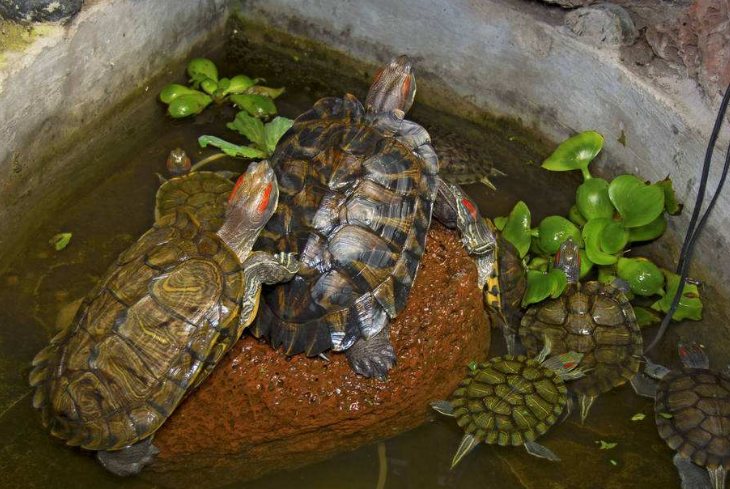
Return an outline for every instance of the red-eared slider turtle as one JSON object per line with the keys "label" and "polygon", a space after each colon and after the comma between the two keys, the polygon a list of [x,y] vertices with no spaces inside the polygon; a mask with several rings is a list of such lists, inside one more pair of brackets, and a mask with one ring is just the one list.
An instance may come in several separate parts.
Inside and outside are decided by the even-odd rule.
{"label": "red-eared slider turtle", "polygon": [[[388,321],[403,309],[417,272],[432,214],[459,225],[456,214],[459,209],[474,227],[471,237],[483,238],[487,233],[475,205],[455,187],[439,181],[437,156],[431,147],[428,133],[419,124],[403,119],[412,104],[416,88],[411,62],[404,55],[393,60],[378,72],[368,94],[365,108],[353,95],[319,100],[311,110],[300,116],[279,142],[272,156],[272,165],[277,173],[282,194],[279,209],[262,233],[258,246],[263,250],[295,253],[301,257],[302,268],[290,284],[271,288],[264,294],[261,310],[252,329],[256,336],[267,338],[274,348],[282,347],[286,354],[319,355],[327,350],[346,351],[354,371],[366,376],[383,376],[395,363],[395,354],[389,340]],[[470,253],[480,255],[487,251],[479,246],[469,248],[472,239],[463,231]]]}
{"label": "red-eared slider turtle", "polygon": [[504,238],[497,230],[490,220],[485,219],[491,238],[495,244],[492,253],[488,255],[488,263],[489,267],[488,276],[484,289],[485,302],[493,323],[501,329],[505,338],[508,354],[514,354],[516,349],[516,340],[517,330],[521,316],[521,302],[525,293],[527,285],[525,265],[514,245]]}
{"label": "red-eared slider turtle", "polygon": [[583,374],[581,368],[576,368],[581,360],[582,354],[572,352],[547,358],[550,351],[550,340],[546,337],[544,349],[534,358],[510,355],[493,358],[471,370],[453,393],[450,401],[436,401],[430,405],[441,414],[455,417],[458,424],[466,432],[461,441],[452,462],[452,468],[481,442],[503,446],[524,446],[530,454],[554,461],[560,460],[553,452],[534,441],[554,424],[569,414],[571,406],[564,381],[580,378]]}
{"label": "red-eared slider turtle", "polygon": [[555,352],[560,353],[572,350],[584,354],[582,368],[587,372],[584,377],[571,384],[571,389],[578,397],[583,422],[592,404],[599,395],[625,383],[637,374],[642,353],[642,336],[632,306],[624,293],[616,287],[596,282],[579,283],[580,256],[578,246],[570,239],[562,244],[555,260],[555,267],[564,270],[569,286],[559,298],[546,301],[530,308],[522,320],[519,329],[520,338],[529,355],[541,349],[543,337],[550,337]]}
{"label": "red-eared slider turtle", "polygon": [[266,161],[250,165],[231,195],[224,223],[216,234],[204,231],[193,214],[184,209],[163,217],[131,247],[123,252],[92,292],[85,298],[71,324],[54,338],[34,359],[29,381],[35,388],[33,406],[42,410],[43,421],[55,436],[67,440],[67,444],[98,451],[98,458],[106,468],[119,475],[136,473],[154,457],[156,449],[151,443],[153,435],[186,395],[205,378],[254,317],[258,305],[261,284],[289,280],[298,268],[289,254],[275,256],[262,252],[251,252],[252,244],[277,206],[278,192],[274,173]]}
{"label": "red-eared slider turtle", "polygon": [[174,176],[186,174],[191,170],[191,160],[183,149],[178,147],[174,149],[170,152],[166,161],[166,166],[169,173]]}
{"label": "red-eared slider turtle", "polygon": [[439,174],[446,182],[458,185],[481,183],[493,190],[497,190],[489,177],[501,177],[506,175],[494,167],[492,160],[486,156],[483,141],[470,139],[459,133],[441,131],[434,139],[433,146],[438,156],[440,169]]}
{"label": "red-eared slider turtle", "polygon": [[[277,288],[267,294],[253,333],[268,337],[275,347],[282,345],[288,354],[304,352],[312,356],[331,348],[336,351],[346,350],[355,370],[366,375],[381,375],[392,366],[394,355],[388,339],[387,321],[402,309],[418,266],[436,194],[452,198],[451,202],[437,207],[436,216],[458,223],[454,216],[459,208],[473,221],[479,210],[457,188],[439,183],[436,176],[437,160],[429,143],[429,136],[419,125],[403,119],[404,112],[411,106],[415,90],[415,81],[408,58],[400,57],[378,72],[367,99],[368,112],[353,96],[323,99],[310,111],[299,118],[280,142],[272,159],[282,185],[282,203],[280,210],[262,234],[260,242],[263,249],[293,251],[301,254],[305,265],[292,287]],[[483,226],[476,224],[476,238],[484,236]],[[468,247],[474,255],[480,252],[479,245]],[[458,192],[463,198],[454,200]]]}
{"label": "red-eared slider turtle", "polygon": [[[655,399],[655,417],[660,436],[676,453],[674,463],[680,474],[683,489],[724,489],[727,473],[730,468],[730,366],[721,372],[710,370],[709,359],[698,343],[680,344],[678,349],[683,368],[673,371],[647,361],[645,373],[660,382],[652,381],[643,375],[638,378],[635,386],[640,394]],[[706,473],[698,467],[704,467],[709,475],[709,482]]]}

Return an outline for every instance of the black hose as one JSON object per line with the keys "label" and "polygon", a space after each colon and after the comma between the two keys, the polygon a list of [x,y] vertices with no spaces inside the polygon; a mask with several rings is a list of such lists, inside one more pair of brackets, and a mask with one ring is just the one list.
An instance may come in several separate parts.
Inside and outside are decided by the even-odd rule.
{"label": "black hose", "polygon": [[694,207],[678,262],[677,272],[680,276],[678,287],[668,312],[663,319],[660,327],[654,339],[644,352],[644,356],[658,345],[666,331],[677,308],[681,299],[685,283],[688,276],[691,259],[697,239],[720,195],[730,168],[730,146],[728,150],[718,185],[704,214],[699,218],[705,194],[713,154],[730,100],[730,84],[725,93],[719,109],[715,124],[708,143]]}

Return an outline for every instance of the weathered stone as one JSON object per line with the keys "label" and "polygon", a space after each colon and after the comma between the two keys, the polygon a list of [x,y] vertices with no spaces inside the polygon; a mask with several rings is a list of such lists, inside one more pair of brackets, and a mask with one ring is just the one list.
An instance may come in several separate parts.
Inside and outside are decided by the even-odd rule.
{"label": "weathered stone", "polygon": [[656,55],[668,61],[686,66],[692,75],[696,76],[708,95],[716,98],[730,82],[730,0],[695,0],[684,14],[653,26],[647,30],[646,37]]}
{"label": "weathered stone", "polygon": [[471,361],[485,359],[489,344],[489,325],[483,310],[481,294],[476,286],[477,269],[464,250],[457,234],[434,222],[428,233],[426,250],[406,308],[391,325],[391,338],[397,353],[397,364],[385,382],[357,376],[350,368],[344,354],[330,353],[330,362],[300,355],[289,358],[249,336],[238,342],[200,389],[184,402],[154,438],[160,452],[155,464],[141,475],[165,485],[192,486],[214,480],[219,484],[258,477],[269,471],[299,467],[416,427],[432,417],[428,402],[449,396],[465,373],[465,366]]}
{"label": "weathered stone", "polygon": [[592,4],[596,0],[540,0],[545,3],[558,5],[564,8],[572,8],[581,7]]}
{"label": "weathered stone", "polygon": [[565,23],[575,35],[596,46],[624,46],[633,44],[639,36],[638,32],[627,10],[618,5],[605,3],[576,9],[565,16]]}
{"label": "weathered stone", "polygon": [[0,0],[0,17],[10,20],[31,22],[30,21],[42,22],[51,21],[58,21],[75,15],[82,8],[83,0]]}

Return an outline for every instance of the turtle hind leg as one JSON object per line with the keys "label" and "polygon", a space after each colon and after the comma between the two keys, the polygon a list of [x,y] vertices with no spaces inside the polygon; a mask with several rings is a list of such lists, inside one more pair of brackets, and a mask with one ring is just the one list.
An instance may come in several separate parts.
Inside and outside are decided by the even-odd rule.
{"label": "turtle hind leg", "polygon": [[648,398],[655,399],[658,385],[656,381],[641,373],[637,373],[630,381],[630,383],[637,395]]}
{"label": "turtle hind leg", "polygon": [[461,461],[461,459],[472,451],[480,442],[477,438],[470,434],[465,434],[462,439],[456,452],[452,460],[451,470]]}
{"label": "turtle hind leg", "polygon": [[116,475],[123,477],[137,474],[146,466],[152,463],[159,450],[152,443],[152,436],[146,439],[133,444],[120,450],[110,451],[101,451],[97,452],[97,458],[103,467]]}
{"label": "turtle hind leg", "polygon": [[349,363],[355,372],[369,378],[374,377],[382,379],[386,376],[387,372],[396,364],[396,358],[395,351],[389,339],[389,329],[387,326],[377,334],[366,340],[362,338],[356,341],[346,352]]}
{"label": "turtle hind leg", "polygon": [[578,394],[578,400],[580,408],[581,420],[581,425],[583,425],[593,404],[597,398],[597,396],[591,396],[584,394]]}
{"label": "turtle hind leg", "polygon": [[560,458],[556,454],[546,447],[535,442],[526,442],[524,445],[527,452],[530,454],[539,458],[543,458],[555,462],[559,462]]}
{"label": "turtle hind leg", "polygon": [[[725,489],[725,481],[727,476],[727,472],[724,467],[721,465],[715,468],[707,468],[709,475],[710,481],[710,485],[712,489]],[[694,487],[689,488],[694,489]]]}
{"label": "turtle hind leg", "polygon": [[[715,489],[715,486],[712,486],[706,472],[686,458],[676,453],[673,458],[673,462],[679,474],[681,482],[682,489]],[[724,484],[716,487],[720,488],[724,487]]]}

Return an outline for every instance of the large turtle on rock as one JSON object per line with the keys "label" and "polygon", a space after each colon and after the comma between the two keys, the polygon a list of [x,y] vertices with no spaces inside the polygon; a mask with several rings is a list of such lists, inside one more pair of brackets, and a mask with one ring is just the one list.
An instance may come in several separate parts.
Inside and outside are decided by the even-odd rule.
{"label": "large turtle on rock", "polygon": [[405,55],[392,60],[376,74],[364,106],[353,96],[320,99],[309,111],[297,118],[270,158],[280,183],[281,199],[279,209],[262,233],[257,246],[265,251],[297,253],[303,267],[290,283],[266,289],[252,333],[268,339],[274,348],[282,347],[286,354],[320,355],[328,350],[345,351],[354,370],[362,375],[382,377],[395,364],[395,354],[389,339],[388,322],[404,308],[422,256],[432,213],[440,220],[461,230],[468,250],[475,258],[483,255],[491,245],[477,208],[457,186],[445,184],[438,176],[438,161],[425,128],[403,118],[413,102],[416,86],[411,62]]}
{"label": "large turtle on rock", "polygon": [[157,451],[151,443],[153,435],[189,392],[206,378],[226,351],[237,340],[256,314],[262,283],[274,283],[290,279],[298,268],[290,254],[271,255],[263,252],[251,252],[254,241],[277,206],[278,193],[275,175],[267,161],[250,165],[231,193],[224,221],[217,233],[206,232],[189,209],[181,209],[160,218],[153,227],[119,257],[99,283],[83,301],[71,324],[59,333],[34,359],[29,381],[35,388],[33,406],[42,410],[43,422],[55,436],[67,440],[67,444],[97,451],[100,462],[109,470],[119,475],[133,474],[151,461]]}

